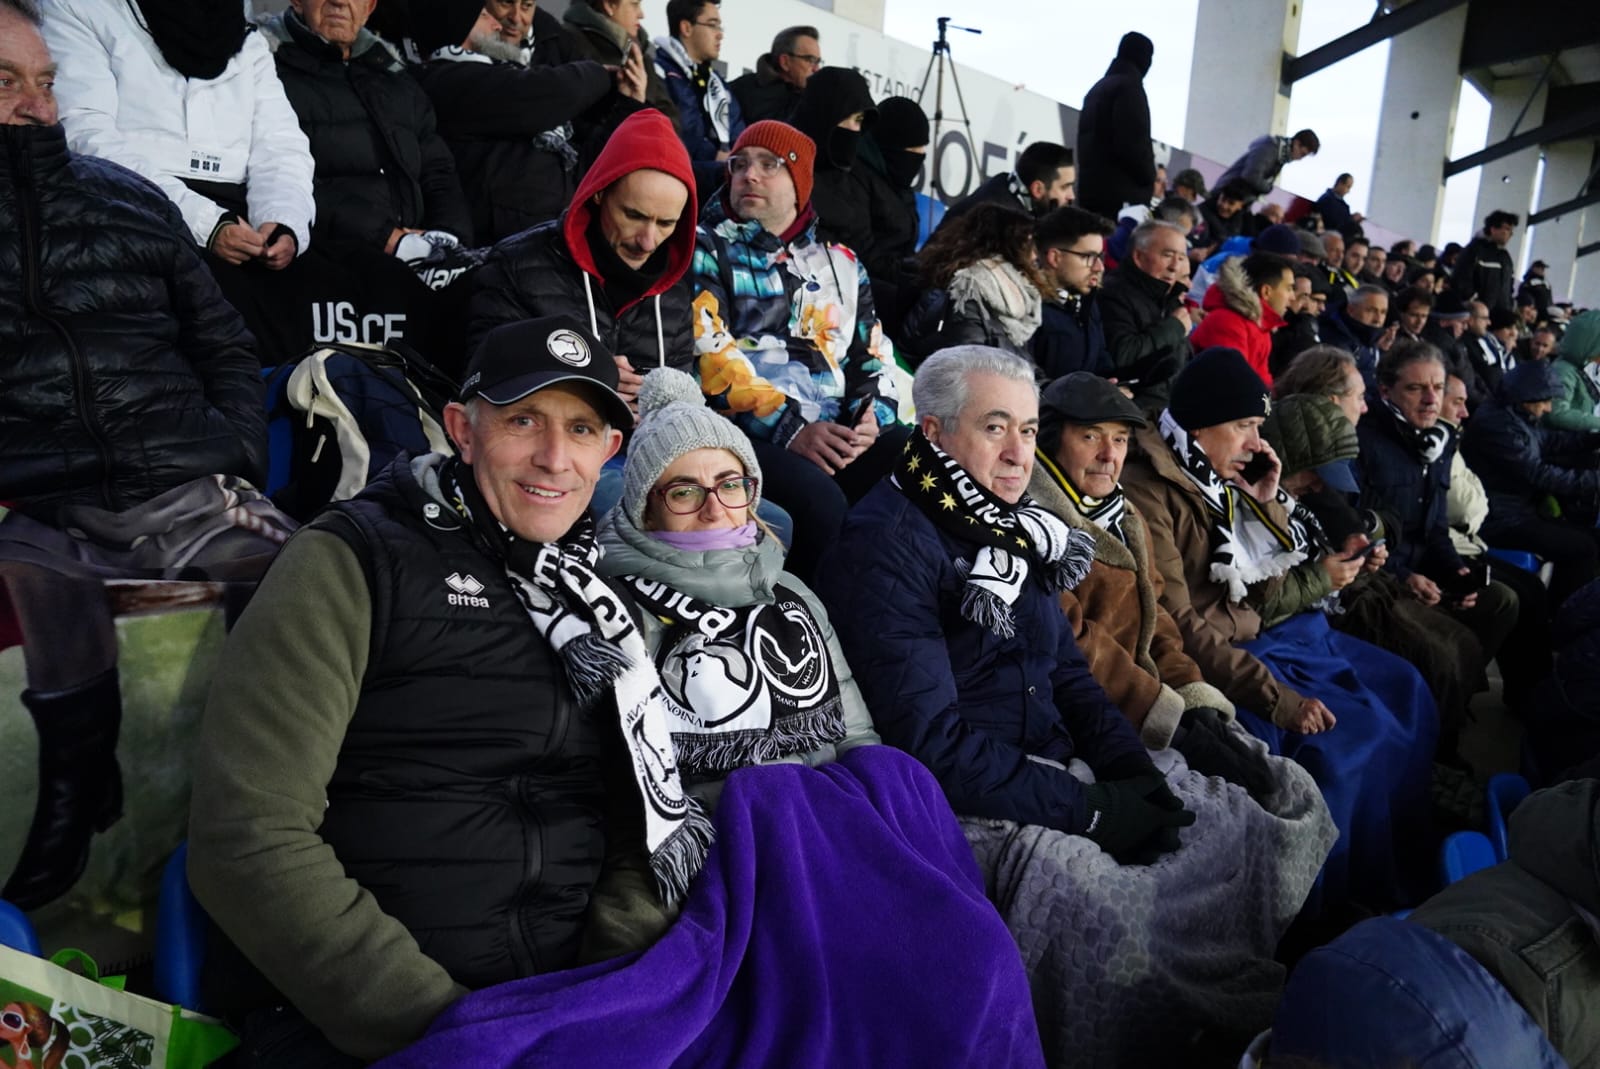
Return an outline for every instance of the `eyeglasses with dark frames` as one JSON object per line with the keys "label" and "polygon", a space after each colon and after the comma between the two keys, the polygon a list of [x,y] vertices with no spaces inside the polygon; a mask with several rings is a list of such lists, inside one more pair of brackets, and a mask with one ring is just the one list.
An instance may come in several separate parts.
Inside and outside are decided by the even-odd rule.
{"label": "eyeglasses with dark frames", "polygon": [[720,480],[713,488],[689,482],[676,482],[652,491],[661,499],[671,513],[682,515],[688,515],[700,511],[705,505],[710,495],[714,495],[723,508],[734,509],[749,507],[759,487],[759,479],[751,476],[741,476]]}

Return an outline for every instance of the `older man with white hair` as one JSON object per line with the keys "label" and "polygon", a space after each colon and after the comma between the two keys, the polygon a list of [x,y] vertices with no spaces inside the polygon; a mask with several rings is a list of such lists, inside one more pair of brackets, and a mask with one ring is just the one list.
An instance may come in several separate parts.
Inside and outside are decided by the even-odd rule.
{"label": "older man with white hair", "polygon": [[[892,473],[854,507],[817,583],[883,740],[915,755],[934,772],[959,816],[1031,971],[1046,1056],[1052,1065],[1146,1064],[1171,1060],[1200,1027],[1253,1029],[1270,1016],[1283,971],[1270,959],[1277,940],[1299,907],[1334,833],[1309,778],[1292,772],[1275,795],[1282,816],[1267,817],[1242,790],[1212,786],[1170,750],[1154,756],[1094,678],[1057,599],[1092,567],[1093,540],[1028,498],[1040,416],[1032,364],[990,347],[960,346],[937,352],[920,367],[913,387],[919,423]],[[1246,809],[1262,816],[1247,836],[1237,837]],[[1227,883],[1226,901],[1210,896]]]}

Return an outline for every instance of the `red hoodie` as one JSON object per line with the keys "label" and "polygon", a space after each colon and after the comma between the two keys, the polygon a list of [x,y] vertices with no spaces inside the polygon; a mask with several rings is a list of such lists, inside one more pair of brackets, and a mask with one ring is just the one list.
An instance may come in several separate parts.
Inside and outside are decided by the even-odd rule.
{"label": "red hoodie", "polygon": [[697,224],[697,195],[692,166],[686,151],[669,118],[653,108],[636,112],[620,123],[580,183],[562,221],[563,236],[570,255],[586,274],[605,283],[588,246],[587,233],[593,217],[594,196],[631,172],[648,169],[659,170],[681,180],[689,190],[684,212],[667,243],[669,250],[667,267],[659,279],[627,307],[666,291],[682,278],[692,264]]}

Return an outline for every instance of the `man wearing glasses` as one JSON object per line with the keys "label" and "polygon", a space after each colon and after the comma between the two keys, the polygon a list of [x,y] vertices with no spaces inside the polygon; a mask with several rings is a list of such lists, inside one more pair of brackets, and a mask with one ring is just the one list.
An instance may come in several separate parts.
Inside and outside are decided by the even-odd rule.
{"label": "man wearing glasses", "polygon": [[896,425],[896,395],[888,372],[893,352],[878,323],[865,267],[849,248],[817,239],[817,216],[811,204],[815,144],[796,128],[766,120],[747,127],[728,161],[728,183],[707,206],[692,266],[694,345],[701,385],[712,407],[730,417],[749,437],[766,478],[765,495],[795,517],[795,535],[789,558],[790,571],[808,580],[818,558],[839,533],[848,506],[889,471],[908,430]]}
{"label": "man wearing glasses", "polygon": [[771,52],[758,58],[755,70],[734,80],[729,87],[747,123],[770,119],[787,122],[794,113],[808,79],[824,65],[817,29],[808,25],[785,28],[774,37]]}
{"label": "man wearing glasses", "polygon": [[717,0],[670,0],[666,10],[670,34],[654,40],[656,69],[678,108],[680,135],[693,162],[698,187],[703,197],[718,186],[722,175],[722,163],[746,125],[738,102],[712,65],[719,57],[724,32]]}
{"label": "man wearing glasses", "polygon": [[1104,276],[1104,241],[1114,228],[1108,219],[1071,205],[1054,210],[1038,222],[1034,231],[1037,262],[1041,272],[1055,289],[1055,297],[1044,301],[1042,323],[1029,345],[1042,380],[1048,382],[1076,371],[1088,371],[1102,376],[1110,374],[1110,361],[1096,295]]}

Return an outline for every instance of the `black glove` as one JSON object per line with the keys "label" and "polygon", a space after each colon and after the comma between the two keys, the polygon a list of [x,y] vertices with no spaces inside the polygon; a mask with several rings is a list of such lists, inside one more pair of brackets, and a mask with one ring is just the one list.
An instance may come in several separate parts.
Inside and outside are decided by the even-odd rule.
{"label": "black glove", "polygon": [[1177,849],[1179,843],[1177,829],[1194,824],[1195,815],[1185,810],[1181,802],[1168,788],[1164,779],[1158,773],[1130,779],[1096,783],[1084,788],[1090,810],[1090,822],[1083,834],[1092,839],[1121,864],[1149,864],[1163,854]]}
{"label": "black glove", "polygon": [[1184,711],[1173,745],[1184,757],[1190,768],[1206,776],[1216,776],[1242,787],[1259,803],[1272,793],[1274,786],[1272,774],[1264,759],[1241,739],[1236,738],[1216,710],[1200,707]]}

